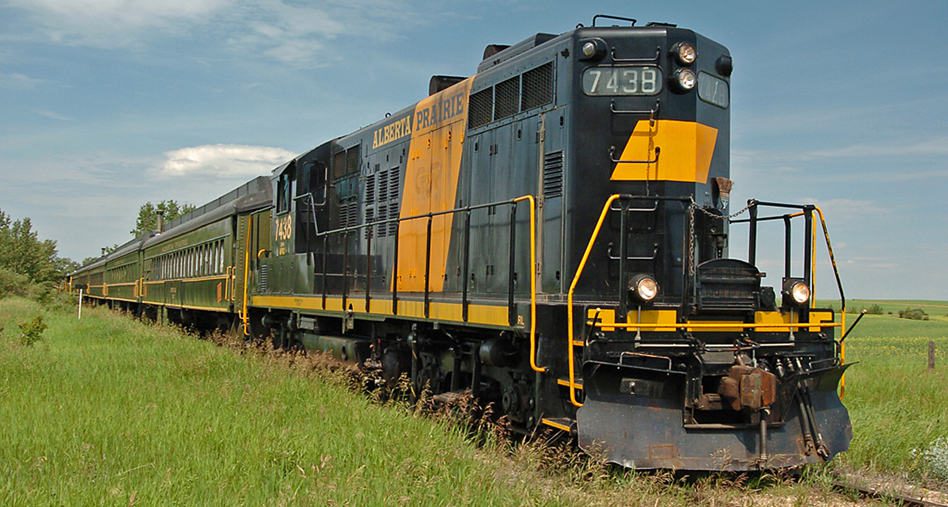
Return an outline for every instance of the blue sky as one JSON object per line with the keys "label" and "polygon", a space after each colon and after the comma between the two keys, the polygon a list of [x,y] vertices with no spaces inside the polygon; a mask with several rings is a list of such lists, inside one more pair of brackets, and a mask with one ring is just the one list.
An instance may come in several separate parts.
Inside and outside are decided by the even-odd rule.
{"label": "blue sky", "polygon": [[[61,254],[77,259],[97,254],[101,246],[125,242],[142,202],[170,198],[199,204],[305,150],[378,119],[423,97],[431,74],[467,75],[473,72],[486,43],[514,43],[536,32],[561,33],[601,12],[674,23],[694,29],[730,47],[735,63],[732,87],[732,171],[735,204],[754,196],[769,200],[817,202],[826,210],[849,296],[948,299],[948,127],[947,2],[640,2],[561,2],[439,1],[406,3],[384,0],[314,2],[217,0],[0,0],[0,208],[16,217],[30,216],[42,236],[57,240]],[[764,262],[764,269],[777,274],[779,264]]]}

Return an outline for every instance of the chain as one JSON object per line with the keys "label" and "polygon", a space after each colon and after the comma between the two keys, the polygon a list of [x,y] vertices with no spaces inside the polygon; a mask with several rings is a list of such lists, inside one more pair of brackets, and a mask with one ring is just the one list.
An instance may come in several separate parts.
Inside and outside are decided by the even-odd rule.
{"label": "chain", "polygon": [[695,250],[695,210],[697,206],[695,202],[691,199],[691,203],[688,208],[689,232],[689,253],[688,257],[689,267],[689,276],[694,277],[696,273]]}
{"label": "chain", "polygon": [[690,203],[688,208],[689,230],[689,257],[689,274],[693,277],[696,273],[695,250],[695,210],[699,211],[708,217],[724,221],[728,221],[748,211],[752,204],[749,204],[736,212],[729,215],[722,215],[711,212],[697,204],[693,198],[689,198]]}

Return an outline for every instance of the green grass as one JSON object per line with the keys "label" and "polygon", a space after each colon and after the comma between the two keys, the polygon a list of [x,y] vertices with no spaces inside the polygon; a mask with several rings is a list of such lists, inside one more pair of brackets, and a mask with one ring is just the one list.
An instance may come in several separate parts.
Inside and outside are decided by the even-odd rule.
{"label": "green grass", "polygon": [[[474,444],[465,428],[448,418],[424,417],[403,404],[382,405],[348,389],[342,377],[317,368],[308,359],[219,346],[166,327],[150,326],[107,310],[86,308],[81,322],[67,309],[44,311],[34,302],[10,297],[0,304],[0,395],[0,505],[96,505],[100,504],[197,505],[574,505],[636,504],[660,497],[662,505],[688,505],[709,489],[682,487],[667,478],[614,473],[569,453],[535,446],[508,448],[505,443]],[[19,338],[17,324],[42,314],[49,328],[38,342],[28,347]],[[744,494],[738,487],[730,496]]]}
{"label": "green grass", "polygon": [[[447,419],[423,417],[402,405],[381,405],[350,391],[338,377],[283,357],[224,347],[166,328],[150,326],[102,309],[85,309],[81,322],[67,309],[42,311],[37,304],[21,299],[0,299],[0,411],[0,505],[64,504],[303,505],[341,504],[360,505],[537,505],[684,505],[756,502],[806,504],[833,496],[814,481],[797,485],[767,476],[751,481],[714,477],[683,484],[666,475],[644,476],[598,467],[570,454],[534,446],[476,445],[459,425]],[[848,340],[850,359],[864,361],[850,370],[847,399],[857,429],[852,451],[843,459],[848,466],[897,470],[909,461],[907,453],[945,431],[944,371],[925,373],[921,338],[874,339],[864,333],[890,323],[887,317],[866,317],[862,328]],[[18,337],[18,324],[42,313],[49,327],[39,342],[27,347]],[[916,466],[914,474],[924,476],[925,470]]]}
{"label": "green grass", "polygon": [[[887,312],[910,307],[923,307],[932,319],[927,321],[901,319],[894,315],[866,315],[846,341],[847,362],[858,362],[847,371],[844,402],[851,413],[855,437],[850,450],[840,460],[848,466],[890,473],[906,473],[915,478],[927,479],[948,486],[948,477],[931,468],[931,464],[916,457],[941,437],[948,437],[948,318],[944,317],[948,303],[929,301],[859,301],[849,304],[852,309],[879,303]],[[936,342],[936,368],[932,372],[927,370],[929,339]]]}
{"label": "green grass", "polygon": [[549,499],[504,473],[503,467],[488,462],[455,426],[379,406],[347,391],[344,386],[263,356],[245,355],[165,329],[150,327],[104,311],[87,310],[82,321],[62,313],[45,314],[50,327],[42,341],[29,348],[16,342],[12,324],[40,311],[35,305],[20,299],[0,302],[0,320],[6,328],[0,352],[0,505],[45,503],[81,505],[129,503],[131,499],[150,504],[258,504],[347,502],[358,505],[412,503],[500,504],[541,502]]}

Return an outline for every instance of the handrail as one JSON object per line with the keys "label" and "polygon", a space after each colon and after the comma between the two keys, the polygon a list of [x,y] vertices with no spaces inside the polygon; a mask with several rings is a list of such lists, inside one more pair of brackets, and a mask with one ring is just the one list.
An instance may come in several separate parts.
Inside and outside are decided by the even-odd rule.
{"label": "handrail", "polygon": [[[829,257],[832,265],[840,296],[841,304],[840,314],[841,326],[841,335],[844,337],[847,331],[846,324],[846,301],[842,285],[834,252],[832,248],[824,213],[819,206],[813,206],[819,216]],[[845,396],[845,372],[841,375],[840,382],[840,400]],[[845,342],[840,342],[840,365],[845,364]]]}
{"label": "handrail", "polygon": [[[770,217],[758,218],[754,216],[748,220],[733,220],[734,223],[750,222],[753,228],[755,222],[769,220],[786,219],[804,216],[807,220],[809,228],[806,235],[808,246],[805,252],[809,258],[804,264],[808,271],[811,288],[815,285],[816,260],[815,229],[809,219],[814,210],[818,214],[839,291],[842,304],[840,322],[761,323],[716,323],[712,322],[684,323],[612,323],[590,322],[594,327],[603,328],[640,330],[669,329],[726,329],[731,330],[762,329],[779,327],[797,329],[810,327],[839,328],[845,333],[846,327],[846,303],[835,257],[831,244],[824,214],[817,205],[800,205],[750,200],[749,207],[754,212],[758,206],[780,207],[798,209],[799,212]],[[568,384],[571,404],[577,407],[583,406],[576,398],[575,361],[573,352],[574,338],[574,293],[606,217],[615,201],[622,198],[632,198],[622,194],[612,194],[606,201],[570,285],[567,295],[567,315],[568,319],[567,334]],[[845,360],[845,343],[840,348],[840,357],[841,365]],[[841,380],[841,398],[845,391],[845,376]]]}
{"label": "handrail", "polygon": [[568,319],[567,332],[568,339],[567,344],[568,372],[568,379],[569,395],[571,404],[580,408],[583,404],[576,400],[576,393],[577,385],[575,381],[573,345],[574,339],[573,294],[575,290],[602,226],[613,202],[620,198],[622,194],[614,194],[609,197],[604,205],[594,229],[591,235],[579,265],[570,285],[567,296],[567,315]]}
{"label": "handrail", "polygon": [[515,198],[513,202],[528,201],[530,206],[530,280],[531,303],[530,310],[530,366],[535,372],[542,373],[546,372],[547,368],[537,365],[536,360],[536,270],[536,203],[535,198],[531,195],[525,195],[520,197]]}
{"label": "handrail", "polygon": [[352,231],[358,230],[372,226],[428,218],[469,211],[512,204],[524,200],[531,195],[525,195],[510,199],[474,205],[470,205],[446,210],[429,212],[412,216],[391,218],[355,225],[342,227],[317,233],[316,237],[327,236]]}
{"label": "handrail", "polygon": [[[536,312],[537,298],[536,275],[536,199],[533,195],[527,194],[507,200],[466,206],[405,217],[399,217],[391,218],[319,232],[316,232],[316,238],[323,237],[323,251],[324,257],[323,274],[324,278],[323,287],[323,306],[325,310],[326,286],[325,278],[326,274],[325,258],[328,248],[326,241],[329,236],[340,234],[347,235],[351,232],[370,227],[381,226],[393,223],[397,226],[406,221],[422,219],[428,219],[426,242],[430,242],[430,225],[433,217],[459,213],[505,205],[516,205],[521,202],[528,202],[530,207],[529,213],[530,245],[530,332],[529,336],[530,344],[530,366],[535,372],[542,373],[547,372],[547,368],[536,364]],[[425,303],[429,302],[428,279],[430,266],[426,266]],[[395,237],[395,253],[396,263],[392,274],[394,278],[397,274],[398,233]],[[397,280],[393,286],[393,300],[397,302]],[[393,314],[397,314],[397,303],[393,302]],[[430,251],[426,256],[426,265],[430,260]],[[372,287],[367,285],[366,299]],[[510,227],[516,227],[513,219]],[[515,244],[511,244],[511,251],[515,248]],[[464,312],[466,316],[466,304],[462,303],[465,307]],[[430,250],[430,246],[426,246],[426,250]],[[464,290],[465,300],[467,296]]]}
{"label": "handrail", "polygon": [[249,264],[250,260],[250,249],[253,215],[247,215],[247,222],[245,244],[245,260],[243,286],[243,306],[241,318],[243,325],[243,332],[245,336],[250,336],[249,325],[248,302],[248,296],[249,274],[250,268]]}

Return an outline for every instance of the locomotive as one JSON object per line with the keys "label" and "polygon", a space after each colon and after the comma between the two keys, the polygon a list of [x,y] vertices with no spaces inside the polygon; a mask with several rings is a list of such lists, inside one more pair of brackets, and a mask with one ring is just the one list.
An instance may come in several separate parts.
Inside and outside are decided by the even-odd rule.
{"label": "locomotive", "polygon": [[[539,33],[513,45],[489,45],[472,77],[432,76],[428,97],[355,132],[324,143],[244,185],[71,274],[69,283],[100,302],[184,325],[225,326],[234,321],[247,337],[270,337],[277,346],[323,350],[347,361],[376,361],[390,380],[406,374],[416,388],[444,394],[466,391],[495,406],[519,432],[546,427],[576,435],[580,448],[626,467],[734,471],[780,468],[827,460],[848,448],[852,427],[837,390],[845,369],[841,336],[846,314],[817,306],[814,294],[818,227],[822,229],[840,298],[845,301],[823,214],[817,206],[751,200],[738,211],[730,204],[729,141],[731,56],[725,47],[691,30],[664,23],[637,24],[633,19],[596,15],[592,23],[558,35]],[[784,228],[781,286],[766,286],[757,260],[759,227]],[[747,252],[730,251],[732,234],[747,234]]]}

